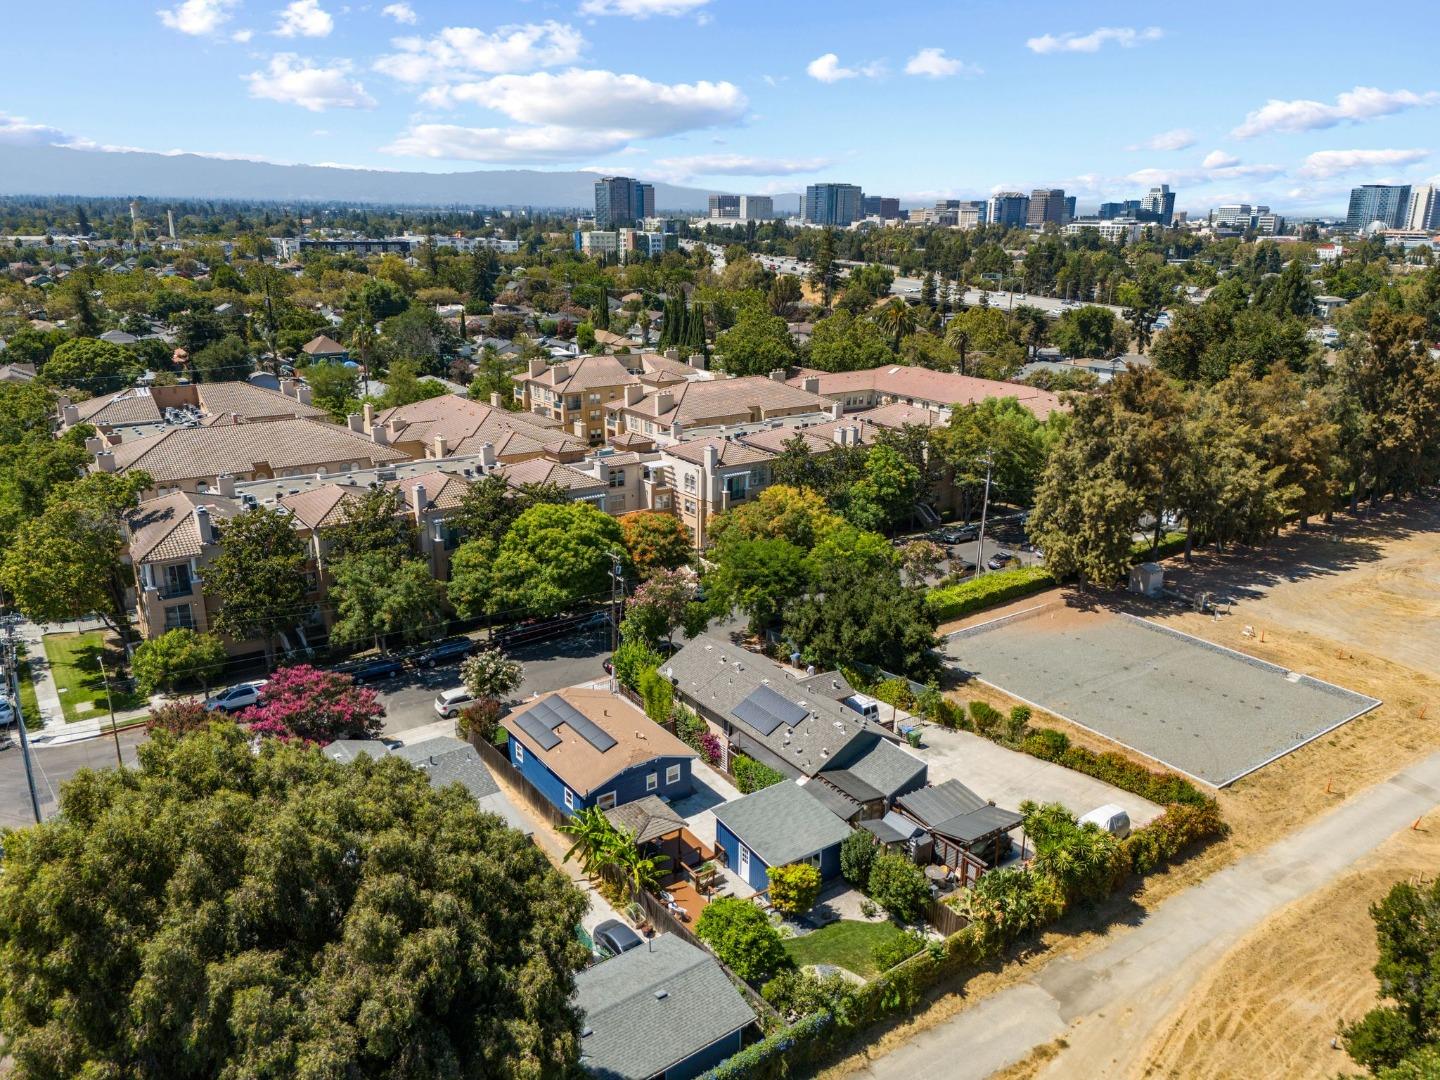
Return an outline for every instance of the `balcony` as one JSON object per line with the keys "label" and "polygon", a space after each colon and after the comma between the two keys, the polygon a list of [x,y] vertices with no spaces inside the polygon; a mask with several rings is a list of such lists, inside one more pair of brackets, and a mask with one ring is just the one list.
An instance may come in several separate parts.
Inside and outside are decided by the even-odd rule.
{"label": "balcony", "polygon": [[157,595],[162,600],[170,600],[189,597],[193,595],[193,582],[188,579],[182,581],[168,581],[160,583],[157,587]]}

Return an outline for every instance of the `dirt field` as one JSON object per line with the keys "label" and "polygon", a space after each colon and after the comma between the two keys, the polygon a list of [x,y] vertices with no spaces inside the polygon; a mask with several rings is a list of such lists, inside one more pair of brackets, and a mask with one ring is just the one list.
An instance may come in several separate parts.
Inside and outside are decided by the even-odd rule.
{"label": "dirt field", "polygon": [[[1228,840],[1152,879],[1128,899],[1136,916],[1246,853],[1269,845],[1353,793],[1374,785],[1440,744],[1440,506],[1415,504],[1388,510],[1371,518],[1289,532],[1265,550],[1166,564],[1171,582],[1186,590],[1207,590],[1234,600],[1232,613],[1216,619],[1170,603],[1152,603],[1122,594],[1079,596],[1080,603],[1103,602],[1285,667],[1379,698],[1383,705],[1223,790],[1217,797],[1233,832]],[[1338,1019],[1367,1009],[1373,994],[1373,929],[1365,907],[1395,879],[1423,867],[1440,868],[1440,819],[1432,819],[1429,831],[1395,839],[1354,875],[1286,909],[1213,968],[1178,1012],[1157,1030],[1144,1059],[1130,1063],[1127,1075],[1152,1077],[1207,1076],[1281,1077],[1337,1074],[1349,1064],[1343,1053],[1328,1049]],[[861,1053],[826,1074],[838,1077],[921,1028],[942,1022],[989,992],[1022,979],[1057,953],[1089,948],[1105,935],[1070,926],[1068,934],[1050,933],[1025,960],[983,974],[939,997],[928,1011],[882,1033]],[[1115,749],[1096,736],[1039,712],[1034,721],[1066,730],[1074,742],[1097,749]],[[943,633],[1063,596],[1059,590],[941,628]],[[982,699],[1004,709],[1014,702],[988,688],[970,684],[952,692],[960,700]],[[1231,1042],[1215,1071],[1206,1071],[1206,1057],[1226,1038]],[[1282,1010],[1274,1006],[1298,986],[1305,996]],[[1065,1060],[1064,1046],[1047,1048],[1046,1058]],[[1031,1074],[1022,1065],[1012,1072],[1016,1080]],[[1207,1054],[1193,1052],[1203,1038]]]}

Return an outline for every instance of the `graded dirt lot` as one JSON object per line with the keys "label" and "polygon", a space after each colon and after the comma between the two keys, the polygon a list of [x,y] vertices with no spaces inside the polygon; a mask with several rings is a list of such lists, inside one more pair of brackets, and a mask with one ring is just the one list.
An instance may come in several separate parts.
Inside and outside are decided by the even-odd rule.
{"label": "graded dirt lot", "polygon": [[[1137,922],[1165,900],[1246,855],[1267,847],[1313,819],[1440,747],[1440,505],[1416,501],[1357,520],[1338,515],[1335,524],[1288,532],[1266,549],[1167,563],[1168,582],[1191,594],[1202,589],[1234,601],[1230,614],[1212,618],[1173,601],[1151,602],[1120,593],[1077,595],[1058,590],[940,628],[942,633],[1060,598],[1132,612],[1207,640],[1379,699],[1384,704],[1218,792],[1218,802],[1233,831],[1229,839],[1150,879],[1128,898],[1127,924]],[[1044,1048],[1044,1059],[1005,1074],[1144,1077],[1215,1076],[1258,1077],[1331,1076],[1346,1071],[1349,1059],[1328,1047],[1337,1021],[1367,1009],[1373,996],[1373,928],[1365,907],[1397,878],[1420,871],[1440,872],[1440,847],[1423,831],[1389,841],[1373,855],[1261,923],[1205,970],[1185,973],[1193,982],[1182,1003],[1122,1060],[1091,1058],[1062,1039]],[[883,1033],[828,1075],[846,1075],[1006,985],[1033,979],[1055,956],[1085,954],[1128,930],[1113,923],[1108,932],[1071,925],[1065,934],[1047,934],[1022,962],[979,975],[941,995],[929,1010]],[[1093,734],[1037,711],[1034,722],[1066,730],[1074,742],[1096,749],[1116,749]],[[952,690],[959,700],[983,699],[1003,709],[1014,703],[1002,693],[973,683]],[[1274,1004],[1293,990],[1298,1001],[1281,1010]],[[1230,1043],[1211,1068],[1206,1061],[1226,1039]],[[1440,833],[1440,813],[1421,826]],[[1121,1012],[1136,1004],[1117,997],[1112,1008]]]}

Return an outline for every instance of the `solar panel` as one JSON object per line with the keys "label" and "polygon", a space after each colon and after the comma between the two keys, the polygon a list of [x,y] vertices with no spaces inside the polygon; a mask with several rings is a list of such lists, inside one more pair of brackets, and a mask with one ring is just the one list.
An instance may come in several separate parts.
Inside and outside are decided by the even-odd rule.
{"label": "solar panel", "polygon": [[559,696],[552,696],[537,703],[529,709],[515,717],[522,730],[536,740],[544,750],[550,750],[561,742],[555,731],[562,724],[568,725],[588,743],[597,750],[603,753],[616,746],[616,740]]}
{"label": "solar panel", "polygon": [[551,699],[558,702],[558,711],[563,714],[563,720],[593,747],[603,753],[616,746],[616,740],[593,722],[563,700]]}
{"label": "solar panel", "polygon": [[768,736],[782,725],[794,727],[808,716],[807,710],[784,697],[769,687],[762,685],[755,689],[733,708],[732,715],[762,735]]}
{"label": "solar panel", "polygon": [[561,741],[548,722],[549,708],[549,699],[540,702],[526,711],[516,714],[509,719],[544,750],[548,751],[558,745]]}

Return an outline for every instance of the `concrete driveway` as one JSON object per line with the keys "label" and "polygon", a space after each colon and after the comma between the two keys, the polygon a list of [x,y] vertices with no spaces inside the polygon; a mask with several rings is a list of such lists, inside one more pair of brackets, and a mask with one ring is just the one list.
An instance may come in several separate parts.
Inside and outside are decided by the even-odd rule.
{"label": "concrete driveway", "polygon": [[1077,816],[1110,802],[1125,808],[1135,828],[1149,822],[1162,813],[1162,808],[1145,799],[1075,771],[1002,747],[976,734],[926,725],[922,733],[922,747],[916,752],[929,764],[929,782],[935,786],[949,779],[957,779],[977,794],[1005,809],[1017,810],[1021,801],[1059,802]]}
{"label": "concrete driveway", "polygon": [[701,759],[697,758],[691,767],[695,790],[691,795],[674,802],[671,807],[685,820],[688,830],[698,839],[713,849],[716,842],[716,824],[713,811],[715,807],[740,798],[741,794],[724,776],[717,772]]}

